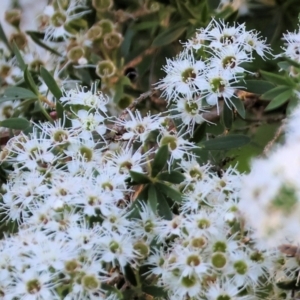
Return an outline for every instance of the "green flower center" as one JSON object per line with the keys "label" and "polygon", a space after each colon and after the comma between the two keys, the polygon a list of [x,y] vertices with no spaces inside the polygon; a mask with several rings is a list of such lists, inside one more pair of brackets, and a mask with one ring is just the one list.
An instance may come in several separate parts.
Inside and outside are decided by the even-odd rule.
{"label": "green flower center", "polygon": [[224,268],[225,264],[226,266],[227,260],[227,259],[225,255],[221,252],[217,252],[213,254],[211,260],[212,264],[215,268],[220,269]]}
{"label": "green flower center", "polygon": [[194,80],[196,78],[196,74],[193,68],[189,68],[184,71],[183,71],[181,75],[182,79],[183,82],[187,83]]}
{"label": "green flower center", "polygon": [[213,251],[216,252],[224,252],[222,253],[226,252],[227,248],[227,246],[225,242],[221,241],[217,241],[213,246]]}
{"label": "green flower center", "polygon": [[237,273],[241,275],[245,275],[246,274],[248,270],[248,266],[244,261],[240,260],[238,262],[237,260],[234,264],[234,267]]}
{"label": "green flower center", "polygon": [[224,82],[222,78],[215,78],[210,81],[210,85],[212,89],[212,91],[216,93],[220,93],[224,92],[225,88],[225,86]]}
{"label": "green flower center", "polygon": [[60,27],[64,25],[67,19],[66,15],[61,12],[57,12],[53,14],[51,18],[51,22],[54,27]]}

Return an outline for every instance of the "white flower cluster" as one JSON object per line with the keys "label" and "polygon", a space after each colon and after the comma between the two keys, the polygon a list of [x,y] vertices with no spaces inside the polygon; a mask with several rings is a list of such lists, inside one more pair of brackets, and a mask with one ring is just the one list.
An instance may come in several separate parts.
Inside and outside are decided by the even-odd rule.
{"label": "white flower cluster", "polygon": [[[8,182],[2,188],[1,210],[10,223],[18,228],[18,232],[2,237],[0,251],[0,291],[4,299],[119,299],[118,292],[114,288],[118,283],[125,284],[124,275],[129,265],[136,273],[142,267],[148,266],[144,282],[163,288],[169,299],[232,299],[253,299],[258,291],[257,286],[263,289],[266,283],[271,283],[272,267],[278,259],[277,251],[266,251],[252,238],[250,229],[244,226],[238,212],[238,198],[241,188],[240,182],[241,176],[233,167],[218,175],[212,169],[211,165],[200,165],[189,151],[194,145],[168,129],[166,118],[128,112],[128,121],[123,118],[113,120],[115,126],[124,128],[121,141],[112,146],[107,135],[110,119],[106,115],[107,98],[93,87],[90,91],[78,86],[75,90],[67,91],[61,99],[72,111],[71,124],[71,128],[65,128],[61,119],[52,124],[48,123],[35,124],[30,135],[21,134],[11,139],[2,152],[2,162],[12,167]],[[148,165],[154,150],[145,151],[149,134],[159,130],[157,145],[168,145],[169,152],[168,165],[176,160],[185,178],[180,184],[170,184],[168,188],[181,193],[182,201],[179,205],[177,214],[173,214],[168,220],[162,218],[146,202],[139,200],[139,211],[134,213],[131,202],[135,190],[127,184],[131,171],[149,173]],[[102,138],[102,142],[96,142],[95,131]],[[242,290],[247,292],[247,296],[239,296]],[[136,147],[136,142],[141,143],[141,147]]]}
{"label": "white flower cluster", "polygon": [[189,40],[185,45],[185,49],[174,59],[167,59],[167,65],[163,67],[167,75],[157,83],[157,88],[161,89],[169,104],[173,104],[177,113],[173,117],[182,119],[185,125],[190,125],[192,131],[195,124],[199,124],[205,121],[203,117],[203,113],[208,106],[218,106],[220,100],[224,100],[227,106],[235,108],[235,90],[242,87],[238,85],[246,72],[250,73],[244,67],[244,63],[248,63],[253,61],[253,51],[263,58],[270,53],[270,49],[255,31],[247,31],[244,24],[232,26],[215,20],[212,20],[207,27],[199,30],[193,39]]}
{"label": "white flower cluster", "polygon": [[245,217],[255,229],[256,235],[264,240],[268,245],[277,245],[289,241],[296,243],[300,242],[298,231],[300,224],[299,216],[300,212],[300,159],[296,154],[300,152],[299,126],[300,110],[299,106],[293,113],[286,126],[286,139],[284,144],[277,146],[267,158],[257,159],[253,161],[250,174],[245,176],[241,196],[240,208],[245,213]]}
{"label": "white flower cluster", "polygon": [[[125,299],[123,295],[131,284],[130,275],[142,280],[133,289],[139,295],[151,294],[152,289],[165,293],[165,300],[241,300],[260,299],[267,294],[270,300],[281,298],[276,285],[275,270],[282,268],[288,271],[289,278],[294,279],[298,269],[275,248],[266,247],[259,238],[265,234],[278,236],[297,233],[292,226],[298,226],[298,162],[293,155],[300,147],[295,145],[298,111],[288,126],[291,142],[287,137],[286,148],[280,148],[268,159],[255,162],[251,175],[243,176],[232,167],[217,173],[210,164],[200,165],[193,150],[198,147],[189,139],[196,125],[204,122],[203,113],[209,106],[217,106],[221,99],[231,108],[235,108],[235,89],[247,71],[242,65],[253,60],[253,50],[263,58],[271,51],[255,31],[246,31],[244,24],[232,26],[214,20],[204,29],[200,29],[194,38],[185,44],[185,50],[173,60],[168,60],[165,70],[168,75],[157,84],[172,106],[166,114],[144,116],[138,111],[127,110],[119,117],[111,117],[108,112],[109,98],[97,90],[96,84],[89,90],[79,86],[66,91],[59,100],[66,109],[64,117],[57,111],[57,121],[34,124],[30,133],[21,133],[10,139],[1,152],[1,163],[9,173],[7,183],[2,186],[0,208],[7,230],[0,242],[0,296],[5,300],[38,299],[94,300],[99,299],[116,300]],[[67,57],[66,64],[86,64],[84,51],[87,32],[72,35],[67,25],[87,13],[84,1],[54,2],[45,9],[42,22],[46,43],[55,43],[55,50]],[[168,169],[158,175],[153,175],[152,162],[162,148],[168,150],[166,161]],[[36,57],[32,49],[24,50],[26,62],[33,71]],[[49,66],[60,86],[60,69],[55,69],[53,63]],[[70,35],[73,39],[74,53],[66,52],[70,47]],[[241,213],[245,209],[251,218],[245,222]],[[294,160],[289,165],[282,159],[282,155]],[[266,169],[266,175],[259,182],[262,167]],[[135,181],[133,174],[138,174],[145,182]],[[291,222],[285,226],[282,218],[291,217]],[[180,122],[179,129],[174,125],[173,118]],[[93,28],[91,35],[99,32],[100,28]],[[157,197],[155,205],[151,201],[154,193]],[[18,79],[10,77],[12,83],[16,83]],[[52,40],[62,38],[60,44]],[[266,227],[252,230],[257,225]],[[177,183],[176,175],[183,180]]]}

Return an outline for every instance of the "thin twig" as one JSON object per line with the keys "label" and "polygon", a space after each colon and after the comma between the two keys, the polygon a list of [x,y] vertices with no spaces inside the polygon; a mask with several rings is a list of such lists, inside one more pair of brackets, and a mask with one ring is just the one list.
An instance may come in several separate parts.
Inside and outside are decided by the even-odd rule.
{"label": "thin twig", "polygon": [[263,151],[263,155],[265,155],[266,156],[269,152],[273,145],[278,139],[284,130],[285,126],[286,125],[285,120],[283,120],[281,125],[280,126],[277,130],[272,140],[268,142],[268,143],[265,147]]}

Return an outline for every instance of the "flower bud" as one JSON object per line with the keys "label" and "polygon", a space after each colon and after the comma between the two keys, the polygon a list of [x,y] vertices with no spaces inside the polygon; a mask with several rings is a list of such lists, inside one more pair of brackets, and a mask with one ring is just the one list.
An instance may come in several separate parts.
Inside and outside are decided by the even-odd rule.
{"label": "flower bud", "polygon": [[97,11],[101,12],[109,10],[112,6],[113,5],[113,1],[111,0],[92,0],[92,5]]}
{"label": "flower bud", "polygon": [[127,95],[125,95],[125,96],[121,98],[118,102],[119,109],[120,107],[123,110],[129,106],[132,102],[133,98]]}
{"label": "flower bud", "polygon": [[64,25],[67,19],[67,16],[63,13],[59,11],[56,12],[52,15],[50,20],[52,25],[55,27],[60,27]]}
{"label": "flower bud", "polygon": [[114,49],[119,48],[123,40],[123,38],[121,34],[116,32],[112,32],[104,35],[104,45],[109,49]]}
{"label": "flower bud", "polygon": [[114,26],[112,22],[111,21],[107,19],[104,19],[99,22],[95,24],[100,27],[102,29],[102,33],[104,36],[104,34],[112,32],[114,30]]}
{"label": "flower bud", "polygon": [[12,9],[5,12],[5,21],[12,25],[12,26],[19,27],[20,22],[21,18],[21,10],[17,9]]}
{"label": "flower bud", "polygon": [[115,74],[116,70],[116,68],[112,61],[107,60],[103,60],[98,63],[96,67],[96,73],[99,77],[103,78],[107,78],[111,77]]}
{"label": "flower bud", "polygon": [[25,46],[26,48],[27,43],[27,39],[25,34],[21,32],[17,32],[19,33],[15,33],[11,34],[10,39],[10,43],[13,44],[13,42],[16,43],[17,47],[21,50],[24,50]]}
{"label": "flower bud", "polygon": [[148,245],[141,241],[137,242],[136,242],[133,247],[138,253],[141,259],[142,258],[147,258],[150,252],[150,250],[148,246]]}
{"label": "flower bud", "polygon": [[67,56],[70,61],[74,62],[78,62],[78,60],[82,58],[82,56],[83,58],[85,53],[83,48],[79,46],[76,46],[72,48],[68,51]]}
{"label": "flower bud", "polygon": [[92,41],[94,41],[98,40],[102,37],[102,33],[103,31],[101,27],[96,25],[93,26],[88,30],[87,35],[86,33],[88,39]]}

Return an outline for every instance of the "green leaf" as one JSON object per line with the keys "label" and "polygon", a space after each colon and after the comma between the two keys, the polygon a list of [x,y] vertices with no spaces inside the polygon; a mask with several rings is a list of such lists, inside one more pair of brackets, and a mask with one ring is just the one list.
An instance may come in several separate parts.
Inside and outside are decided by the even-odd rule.
{"label": "green leaf", "polygon": [[265,109],[265,111],[269,111],[275,109],[279,107],[288,101],[291,96],[292,96],[294,92],[293,89],[289,89],[275,97],[268,105]]}
{"label": "green leaf", "polygon": [[199,143],[198,146],[207,150],[228,150],[233,148],[237,148],[245,145],[250,142],[250,137],[243,135],[236,134],[234,134],[223,136],[220,137]]}
{"label": "green leaf", "polygon": [[114,294],[118,295],[118,299],[121,300],[123,299],[123,295],[122,295],[121,291],[112,285],[106,283],[102,281],[101,284],[101,289],[103,289],[103,290],[108,292],[110,294]]}
{"label": "green leaf", "polygon": [[152,44],[153,47],[159,47],[170,44],[171,43],[174,41],[177,41],[182,34],[186,31],[187,26],[187,22],[183,21],[185,22],[179,22],[179,24],[175,25],[168,26],[164,31],[157,35]]}
{"label": "green leaf", "polygon": [[137,23],[132,26],[132,30],[133,28],[136,32],[137,31],[148,29],[153,29],[155,27],[159,26],[160,22],[158,21],[145,21],[143,22]]}
{"label": "green leaf", "polygon": [[58,101],[56,103],[56,108],[57,118],[63,120],[64,118],[64,109],[62,104]]}
{"label": "green leaf", "polygon": [[30,122],[27,119],[23,118],[11,118],[4,120],[0,122],[0,126],[3,127],[7,128],[20,130],[24,130],[30,126]]}
{"label": "green leaf", "polygon": [[135,31],[132,26],[127,28],[124,38],[121,47],[121,53],[124,57],[128,55],[132,42],[135,32]]}
{"label": "green leaf", "polygon": [[62,92],[58,86],[55,80],[49,71],[42,66],[40,69],[40,73],[42,78],[45,82],[45,83],[53,95],[58,99],[60,99],[62,96]]}
{"label": "green leaf", "polygon": [[227,129],[231,129],[233,121],[233,112],[229,106],[225,103],[224,104],[222,115],[222,122],[225,128]]}
{"label": "green leaf", "polygon": [[245,113],[246,115],[244,104],[239,98],[233,97],[229,100],[232,102],[232,103],[234,107],[238,113],[244,120],[245,117]]}
{"label": "green leaf", "polygon": [[4,43],[10,51],[12,51],[10,43],[8,41],[2,26],[0,22],[0,40],[4,42]]}
{"label": "green leaf", "polygon": [[130,184],[143,184],[150,183],[151,181],[147,175],[133,171],[130,171],[130,173],[131,177],[134,182]]}
{"label": "green leaf", "polygon": [[227,20],[225,19],[227,19],[235,13],[236,11],[231,5],[227,5],[227,6],[220,11],[220,12],[215,15],[215,19]]}
{"label": "green leaf", "polygon": [[261,94],[265,93],[275,87],[274,86],[274,85],[267,81],[261,80],[246,80],[246,81],[242,83],[245,87],[248,92],[261,95]]}
{"label": "green leaf", "polygon": [[185,180],[185,176],[181,173],[177,171],[171,171],[170,173],[168,172],[164,172],[159,174],[157,177],[159,180],[166,181],[171,183],[178,184]]}
{"label": "green leaf", "polygon": [[151,184],[150,186],[149,184],[148,193],[148,201],[150,208],[151,206],[152,211],[156,213],[157,209],[157,202],[158,204],[157,194],[155,186]]}
{"label": "green leaf", "polygon": [[202,124],[198,125],[196,129],[193,134],[193,137],[191,138],[191,142],[197,143],[201,141],[205,136],[207,124],[207,122],[203,122]]}
{"label": "green leaf", "polygon": [[158,150],[153,161],[152,166],[151,177],[156,177],[159,172],[163,169],[167,161],[169,152],[168,147],[168,145],[162,145]]}
{"label": "green leaf", "polygon": [[115,91],[114,100],[113,98],[114,103],[118,103],[118,102],[124,95],[124,87],[127,85],[131,85],[130,80],[127,76],[122,76],[118,81],[115,86]]}
{"label": "green leaf", "polygon": [[154,298],[158,298],[167,299],[168,293],[167,295],[167,291],[162,287],[156,286],[149,286],[143,285],[142,287],[142,291],[147,294],[153,296]]}
{"label": "green leaf", "polygon": [[160,216],[167,220],[171,220],[173,219],[173,215],[171,210],[166,199],[165,199],[164,195],[161,194],[159,198],[157,211],[159,216]]}
{"label": "green leaf", "polygon": [[20,52],[15,42],[13,42],[13,51],[15,55],[20,67],[22,71],[25,71],[26,67],[26,65]]}
{"label": "green leaf", "polygon": [[292,113],[294,111],[295,107],[297,107],[299,104],[299,99],[296,95],[292,95],[290,99],[286,110],[288,115]]}
{"label": "green leaf", "polygon": [[58,56],[62,56],[62,54],[61,54],[54,49],[50,47],[42,41],[39,37],[39,32],[30,31],[26,31],[26,32],[36,44],[52,53]]}
{"label": "green leaf", "polygon": [[290,89],[290,87],[284,86],[278,86],[274,88],[263,94],[260,98],[263,100],[271,100],[278,96],[278,95],[283,93]]}
{"label": "green leaf", "polygon": [[155,185],[163,194],[172,200],[176,202],[181,203],[182,201],[182,197],[181,193],[177,191],[171,187],[163,183],[156,182]]}
{"label": "green leaf", "polygon": [[20,87],[7,87],[4,92],[4,96],[15,100],[26,99],[32,99],[37,98],[37,95],[35,94],[30,90]]}
{"label": "green leaf", "polygon": [[136,286],[137,286],[137,282],[135,274],[133,270],[130,265],[131,264],[127,264],[124,268],[124,274],[126,279],[131,285]]}
{"label": "green leaf", "polygon": [[276,85],[284,85],[293,87],[296,85],[294,81],[289,77],[288,78],[285,74],[284,76],[264,71],[261,70],[260,73],[262,76],[264,78],[270,82],[274,83]]}
{"label": "green leaf", "polygon": [[38,89],[35,84],[33,79],[26,65],[24,72],[24,79],[27,85],[30,89],[35,95],[39,95],[39,93]]}

